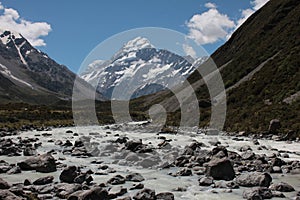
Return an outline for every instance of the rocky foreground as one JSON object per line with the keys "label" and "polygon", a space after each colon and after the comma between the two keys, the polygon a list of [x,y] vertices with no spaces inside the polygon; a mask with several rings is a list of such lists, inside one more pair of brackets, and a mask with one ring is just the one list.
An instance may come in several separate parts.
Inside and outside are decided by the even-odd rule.
{"label": "rocky foreground", "polygon": [[[187,199],[266,199],[277,198],[300,199],[300,154],[299,143],[293,142],[274,142],[270,140],[260,140],[243,137],[209,136],[199,133],[184,131],[177,133],[152,133],[125,130],[127,125],[114,125],[103,127],[88,127],[80,129],[63,128],[52,130],[29,131],[18,133],[12,133],[2,132],[2,139],[0,139],[0,199],[67,199],[71,200],[112,199],[158,200]],[[142,125],[133,125],[142,129]]]}

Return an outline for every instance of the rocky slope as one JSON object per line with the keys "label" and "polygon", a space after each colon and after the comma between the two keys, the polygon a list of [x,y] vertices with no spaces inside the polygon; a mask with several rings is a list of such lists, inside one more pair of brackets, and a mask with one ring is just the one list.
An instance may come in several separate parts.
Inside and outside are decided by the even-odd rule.
{"label": "rocky slope", "polygon": [[[227,98],[227,114],[226,129],[231,131],[244,130],[251,132],[263,131],[267,130],[270,120],[277,117],[281,122],[281,132],[285,132],[294,131],[299,132],[300,128],[300,117],[299,113],[300,105],[299,98],[300,84],[300,56],[300,28],[299,24],[300,12],[300,2],[296,0],[272,0],[253,15],[234,33],[230,39],[211,56],[219,68],[226,88]],[[204,100],[209,102],[209,94],[201,76],[196,71],[187,79],[193,85],[199,100]],[[170,98],[170,92],[161,93],[145,98],[137,100],[134,105],[144,103],[144,109],[147,109],[151,105]],[[207,125],[210,115],[210,109],[206,106],[202,106],[201,120],[201,125]],[[177,112],[178,106],[169,108],[169,112]],[[172,114],[171,122],[177,120],[176,114]],[[174,103],[168,103],[167,105],[174,105]]]}

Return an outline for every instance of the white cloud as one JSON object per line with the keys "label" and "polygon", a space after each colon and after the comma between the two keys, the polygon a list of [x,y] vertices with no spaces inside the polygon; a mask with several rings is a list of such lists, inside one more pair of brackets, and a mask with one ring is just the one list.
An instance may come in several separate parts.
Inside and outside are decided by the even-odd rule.
{"label": "white cloud", "polygon": [[253,7],[251,8],[247,8],[249,9],[242,10],[242,14],[241,17],[237,22],[237,24],[236,29],[242,25],[249,17],[263,6],[270,0],[253,0],[252,2],[251,0],[251,5],[253,5]]}
{"label": "white cloud", "polygon": [[3,11],[3,14],[0,14],[0,25],[1,29],[5,29],[13,31],[20,33],[34,46],[45,46],[46,44],[44,40],[39,37],[46,36],[47,36],[50,31],[51,31],[51,25],[45,22],[32,22],[21,18],[17,10],[10,8],[4,8],[1,2],[0,3],[0,10]]}
{"label": "white cloud", "polygon": [[205,4],[206,9],[207,8],[211,8],[209,9],[213,8],[216,8],[217,7],[216,4],[209,2]]}
{"label": "white cloud", "polygon": [[253,10],[255,10],[255,11],[259,9],[265,5],[269,0],[254,0],[250,3],[253,5]]}
{"label": "white cloud", "polygon": [[[207,2],[206,6],[211,8],[209,10],[201,14],[197,14],[192,17],[186,24],[189,29],[188,37],[196,41],[196,43],[200,45],[214,43],[220,40],[221,39],[225,39],[231,29],[235,27],[235,22],[231,20],[230,20],[228,16],[224,14],[222,14],[217,10],[215,5]],[[214,5],[213,7],[211,6]]]}
{"label": "white cloud", "polygon": [[249,8],[249,9],[242,10],[242,14],[241,18],[237,21],[237,24],[236,29],[242,25],[255,11],[254,10]]}
{"label": "white cloud", "polygon": [[197,58],[197,56],[196,52],[193,48],[193,47],[186,44],[183,44],[182,47],[187,56],[189,55],[190,56],[193,58]]}

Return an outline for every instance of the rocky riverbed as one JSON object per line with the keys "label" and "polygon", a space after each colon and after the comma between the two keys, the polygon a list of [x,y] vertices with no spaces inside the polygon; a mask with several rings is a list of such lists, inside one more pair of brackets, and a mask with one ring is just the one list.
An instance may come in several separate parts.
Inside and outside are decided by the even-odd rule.
{"label": "rocky riverbed", "polygon": [[216,135],[207,135],[200,130],[180,130],[176,133],[160,133],[147,129],[147,125],[142,122],[138,123],[104,126],[97,126],[26,131],[15,133],[2,132],[0,142],[0,199],[79,199],[83,200],[92,199],[133,199],[137,200],[202,199],[271,199],[300,199],[300,146],[298,142],[277,141],[239,136],[227,136],[223,133]]}

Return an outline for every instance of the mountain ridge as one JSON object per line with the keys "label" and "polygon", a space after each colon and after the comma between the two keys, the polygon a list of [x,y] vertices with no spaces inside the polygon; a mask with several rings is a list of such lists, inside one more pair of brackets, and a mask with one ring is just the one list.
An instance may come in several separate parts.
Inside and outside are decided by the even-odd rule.
{"label": "mountain ridge", "polygon": [[[194,60],[187,56],[181,56],[164,49],[155,48],[147,38],[137,37],[125,43],[116,53],[112,55],[111,59],[105,61],[101,60],[96,60],[89,65],[86,70],[81,73],[80,76],[95,87],[108,98],[112,98],[112,93],[115,88],[122,84],[127,85],[129,84],[137,86],[135,91],[131,91],[127,94],[122,94],[118,95],[117,99],[125,101],[130,94],[130,99],[154,93],[166,88],[170,88],[174,86],[178,83],[184,81],[186,77],[194,71],[196,67],[193,64]],[[204,56],[203,58],[198,59],[198,62],[206,60]],[[125,89],[130,90],[130,86]]]}
{"label": "mountain ridge", "polygon": [[[9,102],[21,102],[39,104],[52,104],[61,100],[71,100],[72,96],[74,80],[77,76],[66,67],[57,63],[41,51],[36,49],[19,33],[8,31],[3,31],[0,35],[0,74],[2,82],[0,89],[0,97],[2,103]],[[88,90],[94,90],[89,84],[82,80],[78,79],[79,84],[86,88]],[[10,84],[10,88],[6,87]],[[101,98],[98,93],[98,98]]]}

